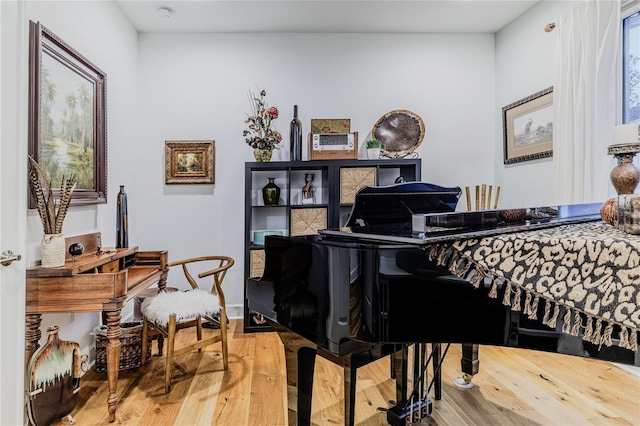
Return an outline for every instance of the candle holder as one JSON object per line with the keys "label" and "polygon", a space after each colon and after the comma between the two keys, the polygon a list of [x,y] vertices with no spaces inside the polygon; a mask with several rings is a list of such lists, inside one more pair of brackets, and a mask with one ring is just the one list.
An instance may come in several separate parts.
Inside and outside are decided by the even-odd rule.
{"label": "candle holder", "polygon": [[633,163],[633,159],[640,150],[640,143],[624,143],[622,144],[616,144],[608,146],[608,155],[613,155],[617,160],[617,164],[612,170],[610,174],[611,181],[618,195],[629,194],[633,194],[640,181],[640,171]]}

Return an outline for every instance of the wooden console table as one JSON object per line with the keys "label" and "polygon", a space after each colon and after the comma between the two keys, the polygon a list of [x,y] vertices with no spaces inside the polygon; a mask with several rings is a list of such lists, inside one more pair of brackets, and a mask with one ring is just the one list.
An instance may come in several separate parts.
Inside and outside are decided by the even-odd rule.
{"label": "wooden console table", "polygon": [[73,258],[68,256],[64,266],[55,268],[43,268],[39,266],[28,268],[26,275],[26,302],[25,365],[29,364],[30,358],[39,346],[41,318],[43,313],[104,312],[107,320],[107,371],[109,387],[108,406],[109,422],[115,421],[120,352],[120,334],[121,310],[124,305],[150,286],[157,283],[159,289],[165,289],[168,270],[167,265],[168,251],[138,251],[138,247],[123,248],[97,251],[101,246],[101,233],[93,233],[65,239],[67,251],[72,243],[81,242],[85,248],[83,255]]}

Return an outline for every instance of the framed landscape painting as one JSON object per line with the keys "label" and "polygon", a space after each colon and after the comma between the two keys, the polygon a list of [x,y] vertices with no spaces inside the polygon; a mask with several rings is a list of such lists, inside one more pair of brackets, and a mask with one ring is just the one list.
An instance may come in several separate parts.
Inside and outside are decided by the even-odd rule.
{"label": "framed landscape painting", "polygon": [[504,107],[503,112],[504,146],[504,164],[508,164],[552,156],[553,140],[553,86]]}
{"label": "framed landscape painting", "polygon": [[165,184],[215,184],[215,151],[214,149],[215,141],[211,140],[203,140],[199,141],[165,141]]}
{"label": "framed landscape painting", "polygon": [[[106,152],[106,74],[78,52],[41,24],[30,20],[29,73],[28,152],[38,162],[50,180],[54,191],[54,197],[58,198],[59,187],[64,177],[74,176],[77,183],[70,206],[107,203]],[[30,197],[30,208],[35,207]]]}

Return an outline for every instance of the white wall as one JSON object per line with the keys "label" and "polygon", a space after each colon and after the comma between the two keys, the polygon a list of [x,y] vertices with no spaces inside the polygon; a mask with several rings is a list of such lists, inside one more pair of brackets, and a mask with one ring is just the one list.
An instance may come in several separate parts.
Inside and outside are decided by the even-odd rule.
{"label": "white wall", "polygon": [[[254,161],[252,151],[243,139],[244,121],[250,108],[246,91],[266,89],[268,104],[279,107],[281,115],[276,124],[288,143],[288,128],[294,104],[298,104],[304,134],[308,133],[311,118],[350,118],[352,131],[358,131],[361,143],[365,141],[376,121],[387,112],[396,109],[407,109],[421,115],[426,125],[426,137],[417,151],[423,160],[423,180],[444,185],[465,185],[494,182],[494,38],[487,34],[140,34],[139,39],[139,114],[140,136],[118,160],[119,166],[128,170],[126,184],[129,197],[130,232],[142,248],[168,248],[170,260],[210,253],[230,254],[237,262],[225,280],[225,292],[231,316],[241,316],[243,302],[244,162]],[[185,140],[213,138],[216,142],[216,185],[164,185],[164,140]],[[290,151],[286,148],[274,153],[274,160],[288,160]]]}
{"label": "white wall", "polygon": [[[137,115],[137,33],[115,4],[111,1],[61,2],[36,1],[28,2],[26,10],[28,19],[42,24],[105,72],[107,76],[107,94],[108,204],[70,209],[64,223],[63,233],[68,236],[100,231],[105,246],[115,246],[115,221],[117,184],[128,176],[129,163],[121,161],[133,147],[139,126]],[[85,351],[93,348],[93,337],[86,332],[99,324],[99,313],[83,313],[73,315],[63,314],[43,315],[43,340],[47,325],[59,325],[61,339],[78,341]],[[40,259],[39,246],[42,235],[42,225],[36,211],[31,209],[28,213],[27,245],[28,249],[26,258],[30,266]],[[129,307],[122,315],[126,315],[133,309]],[[131,245],[138,244],[133,238]]]}
{"label": "white wall", "polygon": [[495,125],[495,174],[497,184],[501,185],[500,207],[529,207],[555,204],[555,174],[553,157],[528,161],[507,165],[503,164],[504,149],[502,111],[503,107],[553,85],[555,62],[556,31],[548,33],[543,30],[545,25],[555,21],[578,2],[571,1],[543,1],[534,6],[496,34],[495,43],[496,92]]}

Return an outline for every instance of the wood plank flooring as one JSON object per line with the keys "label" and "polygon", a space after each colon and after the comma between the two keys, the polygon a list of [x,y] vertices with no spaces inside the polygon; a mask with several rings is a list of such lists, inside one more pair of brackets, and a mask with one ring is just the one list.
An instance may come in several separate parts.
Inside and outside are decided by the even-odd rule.
{"label": "wood plank flooring", "polygon": [[[434,402],[434,413],[424,423],[434,425],[640,425],[640,377],[611,363],[563,355],[515,349],[486,346],[480,348],[480,374],[474,377],[474,388],[467,390],[456,388],[451,380],[460,375],[460,345],[452,345],[443,365],[443,398]],[[141,368],[121,372],[118,387],[119,401],[114,425],[287,425],[287,400],[283,347],[276,333],[243,333],[241,320],[232,320],[230,324],[230,356],[229,371],[223,372],[219,345],[211,346],[201,353],[195,352],[181,356],[175,368],[172,390],[168,395],[164,393],[164,358],[157,357],[154,343],[152,362]],[[394,382],[390,379],[388,359],[383,359],[358,369],[355,421],[360,425],[387,425],[384,409],[395,396]],[[344,424],[343,409],[342,370],[318,356],[315,372],[312,425]],[[91,370],[82,377],[78,403],[72,414],[76,426],[108,424],[106,401],[108,392],[105,374]],[[64,426],[70,423],[64,418],[57,425]]]}

